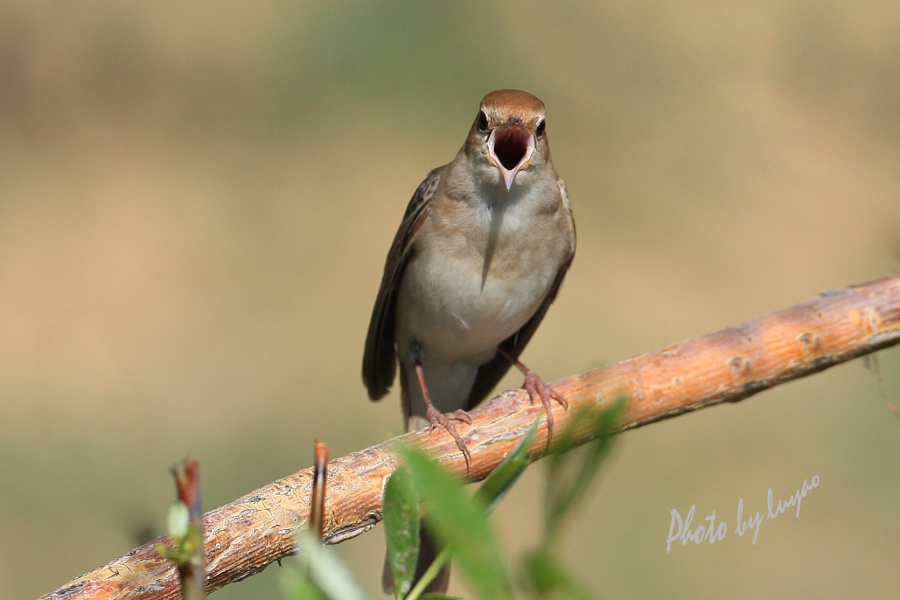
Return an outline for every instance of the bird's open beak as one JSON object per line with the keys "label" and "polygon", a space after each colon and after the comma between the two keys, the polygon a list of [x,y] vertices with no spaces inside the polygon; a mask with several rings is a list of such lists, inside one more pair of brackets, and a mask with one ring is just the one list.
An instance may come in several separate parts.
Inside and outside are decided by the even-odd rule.
{"label": "bird's open beak", "polygon": [[528,130],[516,123],[495,128],[491,133],[488,139],[487,144],[489,155],[502,174],[507,190],[511,189],[518,172],[532,157],[534,150],[534,137]]}

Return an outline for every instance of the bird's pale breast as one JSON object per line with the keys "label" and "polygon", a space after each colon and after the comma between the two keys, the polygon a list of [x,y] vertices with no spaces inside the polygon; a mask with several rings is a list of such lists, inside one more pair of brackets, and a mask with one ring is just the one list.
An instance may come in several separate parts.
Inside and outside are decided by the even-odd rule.
{"label": "bird's pale breast", "polygon": [[422,345],[425,362],[447,362],[460,361],[481,364],[491,359],[498,344],[521,328],[535,313],[548,292],[560,263],[560,258],[551,254],[540,240],[518,229],[514,215],[507,215],[505,226],[498,234],[492,250],[487,251],[488,229],[464,243],[441,236],[429,236],[430,242],[416,248],[416,254],[410,261],[400,286],[398,300],[398,333],[410,336]]}

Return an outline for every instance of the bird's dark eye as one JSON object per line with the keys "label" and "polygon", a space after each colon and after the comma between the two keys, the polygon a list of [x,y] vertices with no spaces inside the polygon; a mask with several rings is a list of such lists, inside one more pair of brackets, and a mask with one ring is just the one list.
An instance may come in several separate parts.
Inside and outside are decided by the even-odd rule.
{"label": "bird's dark eye", "polygon": [[537,126],[535,132],[537,137],[541,137],[544,133],[545,129],[545,119],[542,119]]}
{"label": "bird's dark eye", "polygon": [[479,130],[483,132],[487,131],[488,125],[488,118],[484,110],[480,110],[476,120],[476,125]]}

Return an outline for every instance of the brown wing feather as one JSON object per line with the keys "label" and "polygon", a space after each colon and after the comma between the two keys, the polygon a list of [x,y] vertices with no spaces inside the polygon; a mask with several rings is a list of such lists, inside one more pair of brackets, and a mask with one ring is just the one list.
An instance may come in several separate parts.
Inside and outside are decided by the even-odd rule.
{"label": "brown wing feather", "polygon": [[430,212],[430,203],[439,185],[444,167],[433,169],[417,189],[408,205],[403,219],[394,239],[386,260],[385,269],[373,310],[366,340],[362,368],[363,380],[371,400],[378,400],[387,394],[394,380],[396,373],[395,334],[395,309],[396,291],[411,251],[411,241]]}

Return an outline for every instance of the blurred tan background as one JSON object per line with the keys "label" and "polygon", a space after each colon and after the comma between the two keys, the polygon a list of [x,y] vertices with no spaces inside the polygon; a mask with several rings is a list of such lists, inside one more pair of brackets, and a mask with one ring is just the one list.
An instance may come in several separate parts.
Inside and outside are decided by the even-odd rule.
{"label": "blurred tan background", "polygon": [[[310,464],[313,436],[328,442],[334,457],[377,443],[400,431],[398,399],[369,403],[358,374],[364,337],[385,254],[409,197],[429,169],[452,159],[464,139],[483,93],[508,86],[530,90],[546,102],[553,158],[570,191],[578,222],[579,250],[560,298],[524,356],[548,381],[744,321],[838,287],[889,274],[900,265],[900,7],[894,2],[706,2],[452,3],[34,2],[0,3],[0,598],[34,598],[160,534],[173,490],[167,467],[188,453],[201,461],[205,504],[209,509]],[[708,410],[623,435],[599,485],[567,533],[570,567],[607,598],[889,598],[900,584],[900,426],[879,397],[875,376],[858,361],[736,404]],[[538,464],[495,516],[501,540],[514,558],[537,536],[543,470]],[[734,533],[737,504],[764,512],[767,490],[784,499],[815,474],[821,482],[803,501],[801,513],[763,523],[756,545]],[[665,550],[672,508],[684,514],[696,504],[695,526],[713,511],[729,525],[723,541]],[[377,599],[383,543],[380,529],[338,547]],[[278,597],[277,565],[215,595],[223,599]],[[900,351],[879,354],[885,394],[900,404]]]}

